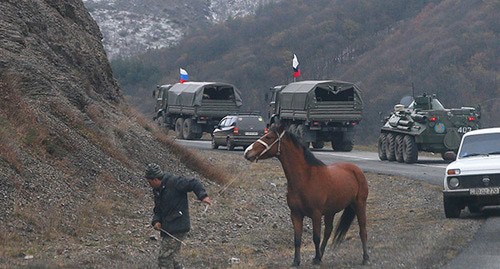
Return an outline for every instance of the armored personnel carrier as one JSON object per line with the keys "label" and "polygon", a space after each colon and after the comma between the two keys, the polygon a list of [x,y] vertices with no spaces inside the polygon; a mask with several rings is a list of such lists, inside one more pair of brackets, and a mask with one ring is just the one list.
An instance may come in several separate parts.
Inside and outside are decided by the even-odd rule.
{"label": "armored personnel carrier", "polygon": [[453,160],[455,154],[445,154],[451,152],[457,153],[462,137],[466,132],[480,128],[479,119],[480,115],[475,108],[469,107],[464,107],[457,109],[446,109],[440,102],[435,95],[431,96],[425,94],[414,98],[410,97],[406,97],[401,100],[400,104],[395,105],[394,110],[391,115],[385,118],[378,141],[378,154],[380,160],[385,160],[402,162],[410,164],[418,161],[418,151],[440,153],[444,160]]}

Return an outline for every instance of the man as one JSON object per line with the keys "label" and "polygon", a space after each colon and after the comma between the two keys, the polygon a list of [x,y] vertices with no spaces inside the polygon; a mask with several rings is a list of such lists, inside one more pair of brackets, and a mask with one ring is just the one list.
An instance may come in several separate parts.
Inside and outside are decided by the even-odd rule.
{"label": "man", "polygon": [[162,240],[158,260],[158,264],[160,268],[183,268],[180,255],[181,244],[190,229],[189,207],[187,193],[192,191],[201,202],[211,205],[211,201],[206,191],[200,181],[194,178],[186,178],[170,174],[162,171],[159,165],[152,163],[147,166],[145,177],[153,190],[155,206],[153,210],[154,214],[152,220],[152,224],[155,229],[161,231]]}

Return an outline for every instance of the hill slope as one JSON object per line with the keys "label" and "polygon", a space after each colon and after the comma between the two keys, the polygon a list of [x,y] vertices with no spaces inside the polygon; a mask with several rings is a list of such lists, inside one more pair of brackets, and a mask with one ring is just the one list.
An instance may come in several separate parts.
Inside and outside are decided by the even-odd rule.
{"label": "hill slope", "polygon": [[194,29],[204,29],[228,18],[244,16],[252,13],[259,6],[268,2],[273,2],[277,0],[237,0],[233,1],[221,0],[186,0],[182,1],[166,0],[115,0],[111,1],[91,0],[82,0],[98,24],[103,34],[103,43],[109,58],[128,57],[143,53],[148,50],[169,47],[176,44],[187,33]]}
{"label": "hill slope", "polygon": [[208,30],[197,32],[186,36],[177,47],[166,50],[152,51],[141,57],[113,62],[113,68],[127,96],[143,113],[152,113],[152,104],[143,101],[156,84],[176,82],[178,78],[178,66],[184,67],[188,71],[192,80],[220,80],[232,83],[242,90],[244,104],[248,110],[260,109],[264,114],[267,107],[263,98],[265,90],[272,86],[292,82],[291,60],[294,53],[298,56],[302,73],[301,80],[335,78],[359,83],[364,92],[365,108],[365,118],[359,126],[358,140],[373,144],[380,126],[380,111],[384,116],[403,96],[412,94],[412,84],[416,93],[437,93],[446,108],[483,105],[483,126],[500,125],[498,120],[500,99],[490,99],[500,96],[498,82],[498,45],[499,29],[495,19],[500,9],[498,1],[469,1],[465,3],[447,0],[421,1],[386,0],[372,1],[335,1],[313,0],[306,3],[296,0],[270,5],[258,11],[255,16],[231,20]]}
{"label": "hill slope", "polygon": [[80,1],[30,0],[24,1],[8,0],[0,2],[0,56],[0,166],[0,242],[0,263],[5,258],[25,255],[43,250],[44,242],[59,241],[77,242],[97,233],[108,233],[116,223],[128,219],[137,219],[146,224],[150,212],[138,211],[145,204],[151,204],[150,191],[142,178],[143,169],[148,162],[160,163],[166,170],[190,176],[202,175],[220,182],[224,182],[224,175],[206,168],[197,158],[177,147],[151,123],[127,105],[114,78],[101,42],[102,37],[98,27]]}

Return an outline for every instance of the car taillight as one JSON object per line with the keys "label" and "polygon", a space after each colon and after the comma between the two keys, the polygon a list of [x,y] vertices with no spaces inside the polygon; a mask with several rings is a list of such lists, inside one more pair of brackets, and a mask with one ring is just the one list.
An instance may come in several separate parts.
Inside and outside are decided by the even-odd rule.
{"label": "car taillight", "polygon": [[264,129],[264,134],[267,134],[268,132],[268,128],[266,126]]}
{"label": "car taillight", "polygon": [[437,118],[435,117],[431,117],[427,120],[429,120],[429,122],[436,122],[437,120]]}
{"label": "car taillight", "polygon": [[239,134],[239,130],[238,127],[234,127],[233,130],[233,134],[237,134],[235,135]]}
{"label": "car taillight", "polygon": [[468,121],[475,121],[476,118],[473,116],[469,116],[468,119]]}

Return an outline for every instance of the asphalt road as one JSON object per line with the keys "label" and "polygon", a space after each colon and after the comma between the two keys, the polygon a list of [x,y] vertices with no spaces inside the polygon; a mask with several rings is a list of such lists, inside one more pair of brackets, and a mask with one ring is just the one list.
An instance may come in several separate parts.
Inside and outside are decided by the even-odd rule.
{"label": "asphalt road", "polygon": [[[354,163],[365,171],[370,172],[391,175],[398,175],[417,180],[421,180],[436,185],[442,186],[447,163],[439,157],[431,157],[419,156],[418,162],[410,165],[395,162],[383,161],[379,161],[377,153],[373,152],[361,151],[354,150],[351,152],[335,152],[331,150],[324,149],[312,151],[316,156],[325,163],[340,162],[346,161]],[[479,229],[471,243],[453,260],[442,269],[468,269],[472,268],[491,269],[500,269],[500,207],[485,209],[483,212],[487,218],[483,226]],[[176,140],[179,144],[192,148],[206,150],[210,150],[210,141],[198,141]],[[230,154],[243,154],[242,148],[236,148],[236,151],[231,151]],[[217,150],[226,150],[223,146]],[[469,214],[464,217],[471,217]],[[466,231],[456,231],[459,232],[468,232]]]}

